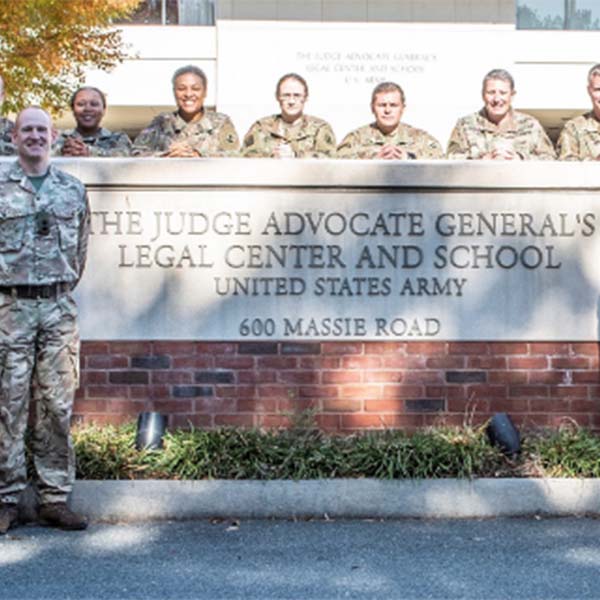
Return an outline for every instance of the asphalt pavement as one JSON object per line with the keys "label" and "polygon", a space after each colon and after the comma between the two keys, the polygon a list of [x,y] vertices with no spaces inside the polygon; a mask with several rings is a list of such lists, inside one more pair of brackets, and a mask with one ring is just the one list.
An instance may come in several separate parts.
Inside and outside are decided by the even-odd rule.
{"label": "asphalt pavement", "polygon": [[86,532],[62,532],[27,524],[0,538],[0,595],[1,599],[198,599],[326,599],[333,598],[432,599],[573,599],[600,598],[600,520],[589,518],[549,518],[534,517],[479,520],[222,520],[170,521],[129,524],[93,523]]}

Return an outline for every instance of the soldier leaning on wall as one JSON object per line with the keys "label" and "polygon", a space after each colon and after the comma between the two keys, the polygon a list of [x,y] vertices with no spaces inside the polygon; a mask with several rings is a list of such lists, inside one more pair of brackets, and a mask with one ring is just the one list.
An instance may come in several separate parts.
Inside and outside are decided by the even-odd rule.
{"label": "soldier leaning on wall", "polygon": [[173,91],[177,107],[177,111],[161,113],[134,139],[132,156],[152,156],[173,158],[236,156],[239,149],[239,140],[233,124],[228,116],[222,113],[207,111],[204,106],[207,90],[207,77],[201,69],[191,64],[176,70],[172,79]]}
{"label": "soldier leaning on wall", "polygon": [[398,84],[391,82],[384,82],[377,85],[372,92],[371,109],[375,117],[375,122],[350,132],[342,141],[337,150],[337,158],[406,160],[417,159],[434,159],[443,158],[443,150],[438,141],[426,132],[401,122],[401,118],[406,105],[404,92]]}
{"label": "soldier leaning on wall", "polygon": [[336,146],[335,135],[330,125],[322,119],[304,114],[304,109],[308,96],[308,85],[304,78],[295,73],[288,73],[280,78],[276,86],[276,98],[280,106],[280,113],[260,119],[253,124],[244,138],[242,155],[246,157],[297,158],[326,158],[335,156]]}
{"label": "soldier leaning on wall", "polygon": [[592,102],[592,110],[567,122],[560,134],[557,147],[560,160],[600,160],[600,63],[593,66],[588,73],[587,84],[587,90]]}
{"label": "soldier leaning on wall", "polygon": [[76,157],[128,157],[131,152],[131,141],[125,132],[113,132],[101,126],[101,122],[106,112],[107,104],[105,94],[97,88],[88,86],[78,88],[71,97],[70,104],[76,124],[75,128],[61,131],[52,149],[54,154],[58,155]]}
{"label": "soldier leaning on wall", "polygon": [[551,142],[541,125],[535,118],[512,109],[512,101],[516,92],[513,77],[504,69],[494,69],[484,77],[482,89],[483,107],[480,111],[459,119],[451,134],[447,151],[447,157],[453,159],[518,160],[536,159],[551,160],[555,158],[555,152]]}

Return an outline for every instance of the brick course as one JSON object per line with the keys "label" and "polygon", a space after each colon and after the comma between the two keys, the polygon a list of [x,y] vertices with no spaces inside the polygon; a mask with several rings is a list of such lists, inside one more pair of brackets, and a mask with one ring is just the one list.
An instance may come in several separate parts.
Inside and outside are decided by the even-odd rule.
{"label": "brick course", "polygon": [[508,411],[518,425],[558,426],[567,419],[600,430],[600,404],[599,345],[594,343],[542,342],[263,342],[95,341],[82,343],[81,364],[81,384],[74,407],[74,422],[119,423],[135,419],[140,411],[157,410],[169,416],[170,426],[213,427],[223,425],[286,427],[293,421],[293,415],[311,409],[319,426],[325,430],[344,432],[369,429],[400,428],[410,430],[434,424],[482,423],[494,412]]}

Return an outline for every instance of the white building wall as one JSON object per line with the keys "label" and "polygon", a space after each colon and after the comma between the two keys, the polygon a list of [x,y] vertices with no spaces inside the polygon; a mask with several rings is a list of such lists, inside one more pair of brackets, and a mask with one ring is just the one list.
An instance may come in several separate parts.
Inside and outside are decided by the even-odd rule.
{"label": "white building wall", "polygon": [[[110,73],[90,72],[87,82],[106,91],[110,107],[104,123],[110,128],[127,130],[133,132],[143,127],[158,112],[172,108],[173,104],[170,79],[173,72],[179,66],[190,63],[200,66],[207,74],[209,81],[207,105],[213,106],[218,103],[217,56],[217,27],[190,27],[131,26],[123,28],[125,41],[130,44],[132,57]],[[534,113],[555,136],[565,119],[589,108],[585,77],[590,65],[600,61],[600,32],[558,31],[528,31],[516,30],[511,34],[513,41],[507,51],[514,54],[514,74],[517,87],[516,106]],[[59,127],[71,126],[71,116],[66,113],[58,123]],[[461,84],[461,65],[456,65],[457,86]],[[411,93],[411,104],[420,100]],[[498,2],[499,12],[506,3]],[[253,94],[253,90],[245,90],[240,93]],[[473,99],[474,106],[478,105],[479,97]],[[460,115],[450,115],[449,119],[454,120]],[[467,2],[454,2],[463,6]]]}

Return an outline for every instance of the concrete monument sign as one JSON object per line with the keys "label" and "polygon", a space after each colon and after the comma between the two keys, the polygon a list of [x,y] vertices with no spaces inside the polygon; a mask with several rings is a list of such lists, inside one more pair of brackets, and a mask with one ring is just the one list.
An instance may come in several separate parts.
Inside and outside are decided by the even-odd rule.
{"label": "concrete monument sign", "polygon": [[85,339],[320,340],[598,340],[598,321],[600,236],[597,209],[600,176],[594,165],[563,163],[498,164],[444,161],[401,165],[378,161],[290,161],[237,159],[171,160],[110,160],[65,162],[65,167],[88,183],[93,209],[92,236],[88,269],[79,289],[82,330]]}
{"label": "concrete monument sign", "polygon": [[402,85],[407,96],[407,106],[403,119],[409,124],[426,129],[444,145],[457,118],[481,108],[481,80],[490,69],[498,67],[512,69],[514,26],[483,24],[336,23],[219,21],[217,25],[218,85],[217,103],[220,110],[231,115],[242,136],[256,119],[279,111],[274,96],[275,83],[280,76],[291,71],[297,72],[307,79],[311,93],[305,112],[329,120],[339,140],[351,130],[373,120],[369,107],[372,88],[381,81],[392,80]]}

